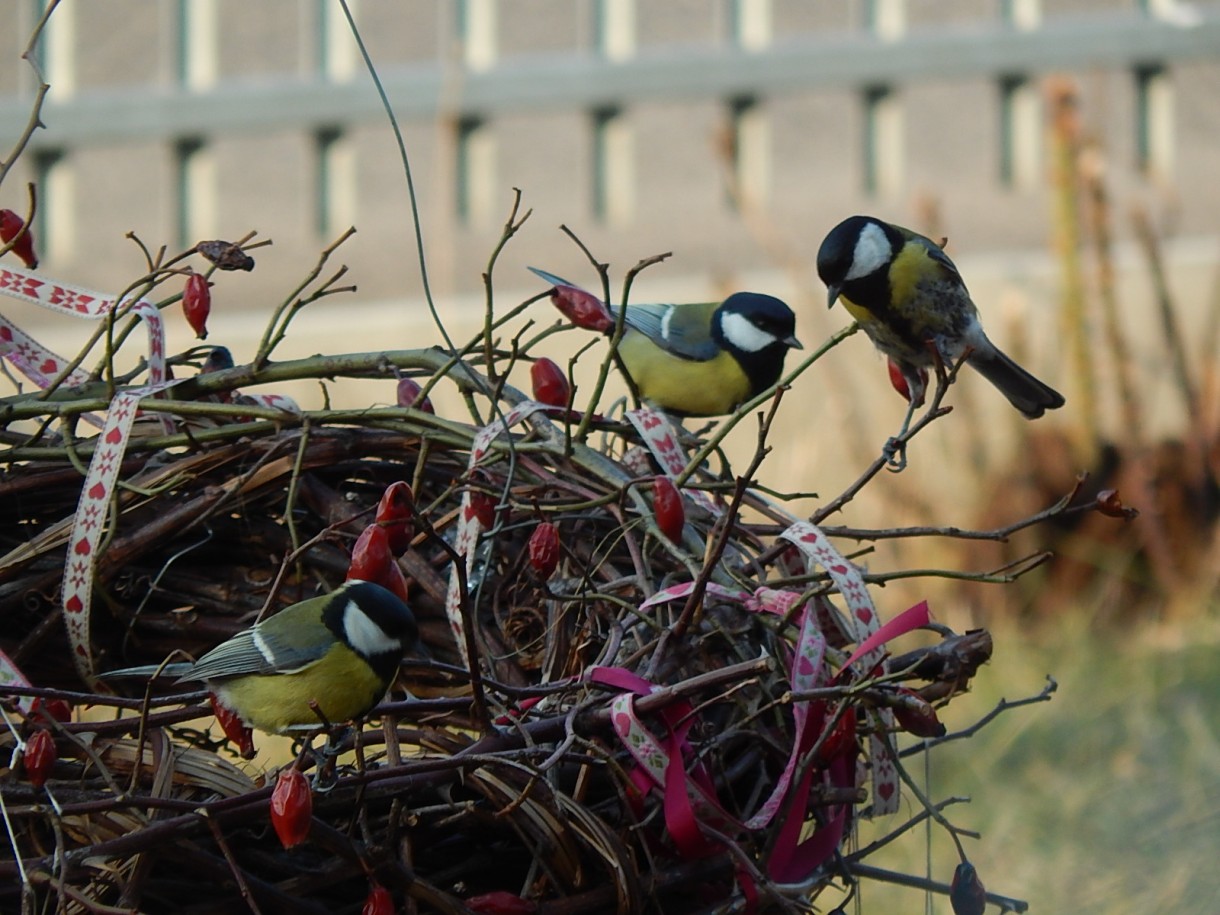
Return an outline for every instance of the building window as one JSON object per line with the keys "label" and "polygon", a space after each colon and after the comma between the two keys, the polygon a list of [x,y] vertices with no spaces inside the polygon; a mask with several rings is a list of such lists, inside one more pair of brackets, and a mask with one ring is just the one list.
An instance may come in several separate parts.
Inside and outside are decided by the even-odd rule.
{"label": "building window", "polygon": [[[343,7],[335,0],[315,0],[315,17],[316,29],[315,60],[316,72],[328,81],[340,82],[350,79],[356,70],[356,47]],[[346,0],[354,19],[358,17],[358,0]]]}
{"label": "building window", "polygon": [[1135,73],[1135,123],[1136,131],[1135,144],[1137,169],[1147,177],[1166,178],[1171,168],[1173,132],[1172,88],[1167,71],[1157,64],[1136,68]]}
{"label": "building window", "polygon": [[1000,13],[1001,19],[1007,26],[1020,30],[1030,30],[1038,27],[1041,21],[1041,0],[1000,0]]}
{"label": "building window", "polygon": [[1001,78],[998,85],[999,97],[999,157],[998,168],[1000,183],[1007,189],[1025,189],[1033,186],[1037,181],[1040,125],[1039,101],[1036,91],[1025,76],[1009,76]]}
{"label": "building window", "polygon": [[[41,35],[35,50],[35,58],[44,79],[51,87],[52,97],[61,99],[75,92],[77,79],[75,63],[77,58],[76,37],[76,5],[62,2],[52,13]],[[50,0],[34,0],[34,22],[39,21],[46,11]]]}
{"label": "building window", "polygon": [[635,16],[635,0],[593,0],[592,16],[593,46],[597,53],[610,60],[621,60],[629,57],[635,53],[636,45]]}
{"label": "building window", "polygon": [[62,149],[40,149],[33,154],[34,180],[37,192],[37,206],[32,228],[40,260],[62,261],[71,257],[74,243],[73,228],[75,224],[73,174],[66,155]]}
{"label": "building window", "polygon": [[218,20],[215,0],[178,0],[176,14],[176,79],[179,85],[194,90],[202,90],[211,86],[217,81],[218,67]]}
{"label": "building window", "polygon": [[325,128],[315,133],[315,204],[314,223],[316,231],[321,237],[330,238],[345,230],[354,223],[355,175],[354,156],[349,138],[339,128]]}
{"label": "building window", "polygon": [[469,69],[476,70],[487,69],[494,64],[496,56],[496,0],[456,0],[456,29],[464,62]]}
{"label": "building window", "polygon": [[864,132],[862,145],[863,161],[863,186],[866,193],[872,195],[888,195],[897,192],[901,181],[902,141],[901,114],[895,92],[889,86],[874,86],[865,90],[863,98],[864,116]]}
{"label": "building window", "polygon": [[489,127],[483,119],[475,117],[459,119],[456,128],[455,170],[455,209],[458,220],[462,225],[470,227],[485,227],[491,222],[494,196],[494,146]]}
{"label": "building window", "polygon": [[191,247],[214,234],[216,197],[214,156],[201,138],[185,138],[175,143],[175,229],[178,246],[184,249]]}
{"label": "building window", "polygon": [[594,110],[591,117],[592,147],[591,178],[591,207],[594,218],[604,224],[623,225],[629,222],[632,213],[634,188],[633,147],[629,126],[621,110],[615,107]]}
{"label": "building window", "polygon": [[865,0],[863,7],[863,17],[865,29],[882,40],[895,40],[902,35],[906,27],[906,17],[905,0]]}
{"label": "building window", "polygon": [[738,47],[749,50],[756,50],[764,48],[770,44],[772,36],[771,0],[729,0],[728,21],[731,42]]}
{"label": "building window", "polygon": [[729,154],[732,183],[731,197],[735,205],[741,209],[763,204],[766,200],[769,183],[769,126],[763,106],[754,97],[741,97],[728,102],[729,132]]}

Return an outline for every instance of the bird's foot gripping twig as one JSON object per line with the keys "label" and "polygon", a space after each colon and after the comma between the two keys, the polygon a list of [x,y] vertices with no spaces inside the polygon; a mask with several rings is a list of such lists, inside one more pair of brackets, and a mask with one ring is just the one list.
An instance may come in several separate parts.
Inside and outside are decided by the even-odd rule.
{"label": "bird's foot gripping twig", "polygon": [[907,465],[906,448],[910,426],[916,409],[922,402],[922,397],[918,402],[913,399],[908,402],[908,407],[902,424],[897,434],[887,440],[883,448],[883,455],[886,461],[886,469],[895,473],[903,471]]}

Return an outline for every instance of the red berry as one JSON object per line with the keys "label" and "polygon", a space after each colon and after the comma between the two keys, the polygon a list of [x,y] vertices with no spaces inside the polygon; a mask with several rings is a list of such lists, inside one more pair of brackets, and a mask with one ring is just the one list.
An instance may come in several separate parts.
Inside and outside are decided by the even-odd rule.
{"label": "red berry", "polygon": [[[909,402],[912,398],[912,393],[907,379],[900,368],[893,360],[889,358],[887,365],[890,381],[895,390]],[[916,406],[921,406],[924,401],[928,378],[927,371],[921,368],[917,370],[919,380],[919,388],[917,394]]]}
{"label": "red berry", "polygon": [[57,758],[57,751],[54,740],[48,731],[40,728],[34,732],[26,742],[23,759],[25,769],[29,782],[36,787],[43,787]]}
{"label": "red berry", "polygon": [[31,721],[45,723],[52,719],[61,722],[71,721],[72,715],[72,706],[65,700],[61,698],[48,698],[36,697],[32,703],[28,717]]}
{"label": "red berry", "polygon": [[[38,260],[34,252],[32,231],[26,227],[24,220],[16,213],[9,209],[0,209],[0,246],[6,245],[13,240],[17,239],[11,250],[25,265],[29,269],[36,269],[38,265]],[[21,234],[24,227],[25,233]]]}
{"label": "red berry", "polygon": [[543,580],[548,579],[554,572],[560,559],[560,545],[558,529],[555,524],[543,521],[535,527],[528,544],[529,560],[534,571]]}
{"label": "red berry", "polygon": [[571,395],[571,386],[565,373],[553,360],[543,357],[534,362],[530,372],[534,399],[541,403],[558,407],[568,407]]}
{"label": "red berry", "polygon": [[963,860],[956,868],[951,884],[950,901],[955,915],[984,915],[986,907],[986,892],[974,866],[968,860]]}
{"label": "red berry", "polygon": [[377,524],[369,524],[364,530],[353,547],[351,560],[346,578],[374,582],[379,582],[386,576],[388,568],[393,561],[393,556],[390,547],[389,535],[386,528]]}
{"label": "red berry", "polygon": [[578,327],[608,333],[615,325],[614,317],[601,299],[583,290],[573,287],[556,287],[552,292],[552,303]]}
{"label": "red berry", "polygon": [[537,911],[537,904],[507,891],[494,891],[465,899],[464,905],[472,911],[486,915],[531,915]]}
{"label": "red berry", "polygon": [[406,408],[414,408],[430,414],[436,413],[428,397],[421,398],[422,388],[417,382],[410,378],[402,378],[397,382],[396,397],[396,402],[398,406]]}
{"label": "red berry", "polygon": [[202,274],[192,273],[187,278],[183,298],[183,310],[188,323],[200,339],[206,339],[207,333],[206,323],[210,312],[210,288],[207,280]]}
{"label": "red berry", "polygon": [[845,754],[854,752],[857,745],[856,727],[857,720],[854,706],[848,705],[832,729],[823,742],[817,757],[818,764],[824,766]]}
{"label": "red berry", "polygon": [[214,715],[223,732],[230,741],[236,745],[241,756],[246,759],[251,759],[256,755],[252,739],[252,729],[245,724],[236,712],[221,704],[216,695],[212,693],[209,698]]}
{"label": "red berry", "polygon": [[392,896],[389,890],[378,884],[373,884],[362,908],[361,915],[395,915],[395,908]]}
{"label": "red berry", "polygon": [[675,542],[680,542],[685,521],[685,513],[681,495],[669,477],[662,475],[654,477],[653,486],[654,512],[657,525],[665,536]]}
{"label": "red berry", "polygon": [[312,794],[305,776],[296,767],[280,770],[270,803],[270,812],[272,824],[284,848],[288,849],[304,842],[309,833],[312,819]]}
{"label": "red berry", "polygon": [[385,490],[379,503],[375,519],[376,523],[386,529],[390,551],[394,556],[401,556],[409,547],[414,535],[414,527],[412,523],[415,511],[413,494],[409,485],[403,481],[395,481]]}

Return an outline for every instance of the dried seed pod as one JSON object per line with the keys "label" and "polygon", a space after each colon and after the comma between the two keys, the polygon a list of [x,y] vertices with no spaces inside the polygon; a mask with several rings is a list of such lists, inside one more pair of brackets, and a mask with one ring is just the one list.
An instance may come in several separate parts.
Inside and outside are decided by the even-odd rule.
{"label": "dried seed pod", "polygon": [[297,768],[288,768],[280,771],[271,797],[270,814],[273,827],[284,848],[289,849],[305,841],[309,834],[312,818],[312,793],[305,777]]}
{"label": "dried seed pod", "polygon": [[5,245],[17,239],[11,250],[25,265],[29,269],[36,269],[38,265],[38,259],[34,251],[34,241],[32,232],[18,214],[9,209],[0,209],[0,245]]}
{"label": "dried seed pod", "polygon": [[560,559],[560,543],[558,529],[554,523],[543,521],[536,526],[528,542],[528,553],[531,566],[540,579],[547,580],[554,572]]}
{"label": "dried seed pod", "polygon": [[222,240],[212,240],[197,243],[195,250],[221,270],[232,271],[236,270],[251,271],[255,265],[254,259],[248,255],[238,245]]}
{"label": "dried seed pod", "polygon": [[184,314],[189,324],[199,339],[206,339],[207,335],[206,323],[210,312],[211,303],[210,298],[210,290],[208,282],[202,274],[192,273],[187,278],[182,300]]}
{"label": "dried seed pod", "polygon": [[530,372],[534,399],[541,403],[558,407],[567,407],[571,397],[571,387],[566,375],[557,363],[543,356],[533,363]]}
{"label": "dried seed pod", "polygon": [[1139,515],[1138,510],[1124,506],[1117,490],[1111,489],[1106,489],[1098,492],[1095,503],[1097,511],[1104,515],[1131,520]]}
{"label": "dried seed pod", "polygon": [[44,785],[57,758],[57,751],[53,737],[47,730],[39,728],[27,740],[22,759],[27,777],[32,785],[39,788]]}
{"label": "dried seed pod", "polygon": [[897,687],[896,691],[903,697],[901,702],[895,704],[893,708],[894,717],[903,729],[915,736],[927,738],[944,736],[946,728],[940,721],[933,706],[915,691],[905,687]]}
{"label": "dried seed pod", "polygon": [[660,530],[666,537],[675,542],[680,542],[685,521],[685,514],[682,497],[670,478],[664,475],[657,475],[653,482],[653,498],[655,519]]}

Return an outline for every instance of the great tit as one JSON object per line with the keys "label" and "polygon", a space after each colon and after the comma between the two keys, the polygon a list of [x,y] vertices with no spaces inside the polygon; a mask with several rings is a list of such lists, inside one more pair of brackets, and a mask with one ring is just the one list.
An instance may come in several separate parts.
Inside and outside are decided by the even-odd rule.
{"label": "great tit", "polygon": [[[628,305],[624,318],[625,329],[618,348],[619,357],[641,399],[674,415],[698,417],[724,415],[776,383],[780,378],[788,350],[803,348],[795,336],[795,316],[789,305],[770,295],[739,291],[720,303]],[[556,287],[579,288],[555,275],[530,267],[533,272]]]}
{"label": "great tit", "polygon": [[937,353],[943,365],[950,367],[966,354],[966,362],[994,385],[1027,418],[1041,417],[1046,410],[1064,406],[1063,396],[1027,372],[996,347],[984,333],[977,310],[954,263],[935,242],[915,232],[868,216],[856,215],[841,222],[824,238],[817,255],[817,273],[829,289],[829,307],[840,301],[905,380],[910,403],[904,433],[914,408],[923,402],[929,368],[935,367]]}
{"label": "great tit", "polygon": [[[296,603],[215,647],[192,664],[166,665],[162,672],[178,676],[178,682],[202,681],[214,692],[220,703],[237,714],[246,725],[274,735],[317,728],[324,720],[338,724],[364,715],[381,700],[394,679],[404,652],[415,644],[419,632],[412,612],[398,597],[378,584],[353,579],[331,593]],[[157,668],[129,668],[106,676],[149,674]]]}

